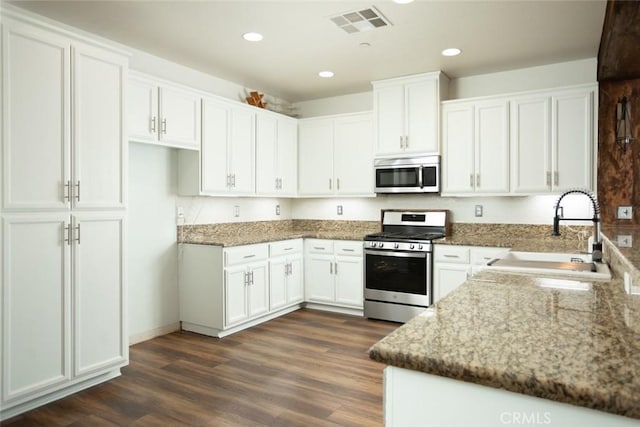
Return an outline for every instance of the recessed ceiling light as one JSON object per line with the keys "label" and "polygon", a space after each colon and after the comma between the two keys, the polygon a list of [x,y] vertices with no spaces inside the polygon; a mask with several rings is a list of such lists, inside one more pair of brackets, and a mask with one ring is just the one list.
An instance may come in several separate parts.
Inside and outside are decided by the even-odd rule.
{"label": "recessed ceiling light", "polygon": [[324,70],[319,72],[318,75],[323,78],[330,78],[334,76],[334,74],[333,72],[328,70]]}
{"label": "recessed ceiling light", "polygon": [[248,33],[244,33],[242,37],[246,40],[249,41],[255,42],[260,41],[263,39],[263,35],[259,33],[255,32],[246,32]]}
{"label": "recessed ceiling light", "polygon": [[394,3],[399,4],[407,4],[412,2],[415,0],[393,0]]}
{"label": "recessed ceiling light", "polygon": [[444,49],[441,53],[443,56],[447,56],[451,57],[452,56],[456,56],[460,54],[461,52],[461,50],[457,48],[446,48],[448,49]]}

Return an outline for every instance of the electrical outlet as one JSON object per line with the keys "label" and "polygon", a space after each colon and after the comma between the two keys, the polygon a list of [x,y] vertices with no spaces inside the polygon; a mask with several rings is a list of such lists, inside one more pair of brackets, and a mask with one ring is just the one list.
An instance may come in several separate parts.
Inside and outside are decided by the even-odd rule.
{"label": "electrical outlet", "polygon": [[235,205],[234,208],[234,217],[239,217],[240,215],[240,207],[239,205]]}
{"label": "electrical outlet", "polygon": [[616,214],[617,219],[632,219],[632,216],[633,210],[632,206],[618,206],[617,209],[617,216]]}
{"label": "electrical outlet", "polygon": [[276,205],[275,210],[276,215],[279,216],[281,211],[280,210],[280,205]]}
{"label": "electrical outlet", "polygon": [[475,217],[482,217],[483,215],[483,205],[475,205]]}
{"label": "electrical outlet", "polygon": [[184,225],[185,221],[184,212],[184,210],[182,206],[176,206],[176,224],[179,225]]}
{"label": "electrical outlet", "polygon": [[337,214],[339,215],[343,215],[343,206],[341,205],[337,205]]}
{"label": "electrical outlet", "polygon": [[616,238],[616,245],[621,248],[631,248],[632,246],[632,235],[617,235]]}

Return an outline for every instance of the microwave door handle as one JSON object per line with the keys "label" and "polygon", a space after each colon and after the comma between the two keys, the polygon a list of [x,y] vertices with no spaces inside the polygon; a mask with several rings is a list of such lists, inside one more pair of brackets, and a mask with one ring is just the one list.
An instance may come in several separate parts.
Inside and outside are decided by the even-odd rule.
{"label": "microwave door handle", "polygon": [[420,166],[418,170],[418,185],[420,189],[424,188],[423,181],[423,166]]}

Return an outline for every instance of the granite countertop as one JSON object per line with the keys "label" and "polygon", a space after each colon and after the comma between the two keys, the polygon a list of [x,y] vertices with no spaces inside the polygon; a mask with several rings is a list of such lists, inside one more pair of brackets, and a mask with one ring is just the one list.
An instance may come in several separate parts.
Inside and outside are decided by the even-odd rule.
{"label": "granite countertop", "polygon": [[[482,271],[425,312],[411,320],[373,346],[370,351],[370,358],[386,364],[577,405],[640,419],[640,297],[625,294],[621,280],[615,279],[609,282],[584,282]],[[586,290],[562,290],[562,286],[578,284]]]}

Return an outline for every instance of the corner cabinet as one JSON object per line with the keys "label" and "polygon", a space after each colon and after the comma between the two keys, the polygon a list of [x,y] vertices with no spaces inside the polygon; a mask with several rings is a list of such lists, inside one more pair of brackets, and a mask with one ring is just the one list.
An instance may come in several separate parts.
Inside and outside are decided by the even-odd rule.
{"label": "corner cabinet", "polygon": [[10,9],[2,9],[2,62],[3,76],[2,123],[2,284],[0,345],[2,358],[1,420],[117,376],[128,361],[128,341],[125,318],[126,301],[124,262],[126,183],[126,149],[123,117],[128,67],[127,57],[118,51],[24,16]]}
{"label": "corner cabinet", "polygon": [[509,182],[509,102],[505,98],[485,101],[469,102],[444,102],[442,109],[442,130],[443,136],[442,153],[442,170],[443,195],[452,194],[508,194],[510,189]]}
{"label": "corner cabinet", "polygon": [[582,188],[593,189],[594,185],[597,117],[597,85],[586,85],[578,87],[563,89],[516,97],[511,102],[512,192],[522,194],[558,193],[573,188]]}
{"label": "corner cabinet", "polygon": [[342,308],[361,311],[363,307],[363,244],[359,241],[350,241],[315,239],[305,239],[305,283],[306,301],[315,307],[333,310]]}
{"label": "corner cabinet", "polygon": [[440,104],[448,90],[448,78],[440,72],[435,72],[377,81],[373,83],[375,137],[376,141],[375,150],[375,157],[390,157],[439,152],[439,114]]}
{"label": "corner cabinet", "polygon": [[302,196],[373,196],[373,179],[372,122],[370,112],[299,120],[298,163],[299,167],[298,194]]}
{"label": "corner cabinet", "polygon": [[255,195],[255,127],[256,115],[255,108],[214,97],[205,97],[202,102],[202,142],[200,152],[180,151],[179,156],[179,194],[184,195]]}
{"label": "corner cabinet", "polygon": [[296,119],[265,111],[258,110],[256,118],[256,194],[262,196],[295,196],[297,189],[297,157],[298,125]]}
{"label": "corner cabinet", "polygon": [[433,302],[435,303],[461,285],[470,277],[474,274],[482,270],[487,263],[493,259],[502,256],[509,251],[509,248],[475,247],[435,244],[434,249]]}
{"label": "corner cabinet", "polygon": [[180,246],[180,318],[183,329],[220,338],[243,329],[298,309],[302,302],[302,239],[224,248],[210,245],[184,244]]}
{"label": "corner cabinet", "polygon": [[129,79],[127,116],[129,133],[128,137],[130,141],[140,142],[172,147],[196,150],[200,149],[201,116],[200,107],[201,96],[196,92],[162,80],[153,78],[140,73],[132,73]]}

